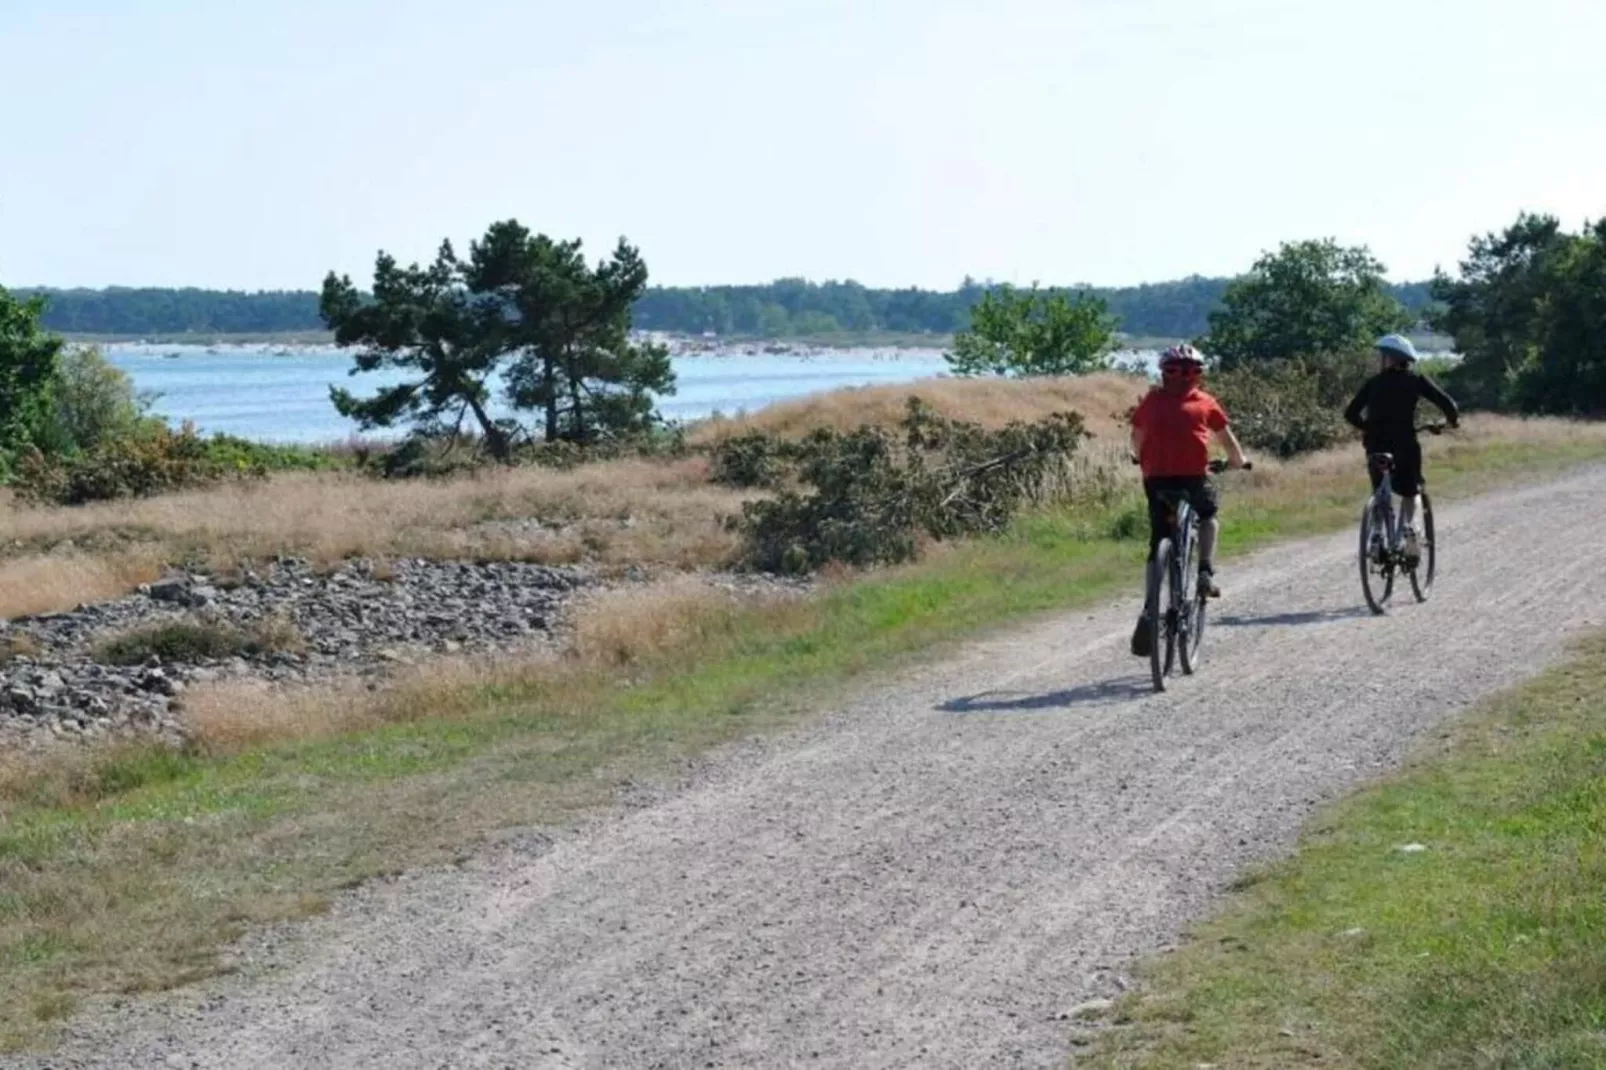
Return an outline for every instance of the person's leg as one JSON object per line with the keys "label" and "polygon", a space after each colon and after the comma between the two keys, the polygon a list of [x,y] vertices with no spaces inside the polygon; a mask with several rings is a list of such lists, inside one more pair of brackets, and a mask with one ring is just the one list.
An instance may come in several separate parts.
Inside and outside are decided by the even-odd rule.
{"label": "person's leg", "polygon": [[1212,516],[1200,524],[1200,556],[1201,568],[1206,571],[1213,571],[1213,556],[1217,541],[1219,530],[1219,517]]}
{"label": "person's leg", "polygon": [[1208,597],[1219,597],[1221,592],[1215,581],[1214,557],[1219,531],[1218,507],[1219,503],[1215,485],[1207,478],[1201,478],[1191,489],[1191,504],[1200,520],[1199,535],[1200,585]]}
{"label": "person's leg", "polygon": [[[1158,543],[1167,535],[1166,520],[1163,508],[1155,497],[1156,483],[1145,479],[1144,484],[1149,518],[1149,547],[1145,570],[1145,593],[1153,588],[1153,569]],[[1130,649],[1133,656],[1144,657],[1149,656],[1152,639],[1152,628],[1146,599],[1131,640]]]}
{"label": "person's leg", "polygon": [[1401,497],[1401,509],[1400,514],[1402,528],[1413,528],[1420,503],[1420,494],[1413,494]]}
{"label": "person's leg", "polygon": [[1400,497],[1400,526],[1401,549],[1409,557],[1417,556],[1419,548],[1415,524],[1420,506],[1421,478],[1421,453],[1419,444],[1403,444],[1397,452],[1395,488]]}

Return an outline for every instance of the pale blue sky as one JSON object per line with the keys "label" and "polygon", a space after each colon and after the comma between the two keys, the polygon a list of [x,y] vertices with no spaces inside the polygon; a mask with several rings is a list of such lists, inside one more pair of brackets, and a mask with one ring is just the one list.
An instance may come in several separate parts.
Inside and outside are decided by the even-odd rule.
{"label": "pale blue sky", "polygon": [[951,288],[963,276],[1110,284],[1237,271],[1282,239],[1330,235],[1371,245],[1399,279],[1455,263],[1471,233],[1505,226],[1521,208],[1554,212],[1571,225],[1606,213],[1606,3],[1553,0],[1352,0],[1322,4],[1265,0],[452,0],[207,0],[0,0],[0,96],[6,115],[0,154],[0,283],[65,285],[139,284],[311,288],[330,267],[367,279],[376,249],[427,259],[445,235],[461,245],[507,215],[603,252],[622,234],[641,246],[658,283],[762,282],[784,274]]}

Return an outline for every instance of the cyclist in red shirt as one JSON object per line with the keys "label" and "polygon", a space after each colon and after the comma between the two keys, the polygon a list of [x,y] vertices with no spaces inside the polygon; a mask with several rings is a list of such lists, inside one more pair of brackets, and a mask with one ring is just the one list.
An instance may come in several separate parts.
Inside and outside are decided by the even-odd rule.
{"label": "cyclist in red shirt", "polygon": [[[1221,592],[1214,579],[1213,556],[1218,530],[1216,488],[1208,477],[1209,448],[1212,437],[1226,449],[1230,465],[1241,468],[1248,464],[1220,402],[1199,387],[1205,362],[1195,347],[1184,343],[1166,350],[1159,362],[1162,382],[1145,396],[1132,415],[1131,445],[1141,467],[1149,507],[1150,535],[1149,559],[1152,563],[1158,543],[1166,535],[1164,507],[1155,499],[1157,490],[1184,490],[1200,522],[1200,559],[1199,584],[1208,597],[1219,597]],[[1132,654],[1146,657],[1152,632],[1145,615],[1140,621],[1132,639]]]}

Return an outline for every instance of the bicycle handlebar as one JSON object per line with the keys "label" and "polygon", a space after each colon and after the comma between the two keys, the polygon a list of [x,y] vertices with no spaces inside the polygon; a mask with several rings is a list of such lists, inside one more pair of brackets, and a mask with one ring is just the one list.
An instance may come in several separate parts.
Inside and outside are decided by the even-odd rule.
{"label": "bicycle handlebar", "polygon": [[[1231,467],[1226,460],[1215,459],[1208,462],[1207,469],[1212,474],[1220,474],[1226,471]],[[1140,463],[1140,459],[1134,454],[1129,453],[1129,459],[1132,464],[1136,465]],[[1243,470],[1253,470],[1253,462],[1246,460],[1242,466]]]}

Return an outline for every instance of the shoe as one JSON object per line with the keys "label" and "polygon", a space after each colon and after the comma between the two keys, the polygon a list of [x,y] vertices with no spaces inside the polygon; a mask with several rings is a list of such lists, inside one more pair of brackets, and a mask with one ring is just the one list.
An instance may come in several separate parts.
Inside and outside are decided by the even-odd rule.
{"label": "shoe", "polygon": [[1420,546],[1419,537],[1414,527],[1407,527],[1404,531],[1401,542],[1401,553],[1407,564],[1413,566],[1420,561]]}
{"label": "shoe", "polygon": [[1153,626],[1149,616],[1145,615],[1140,618],[1132,637],[1130,649],[1133,656],[1140,657],[1148,657],[1152,650]]}
{"label": "shoe", "polygon": [[1215,581],[1212,567],[1201,565],[1198,579],[1199,590],[1208,598],[1215,599],[1221,597],[1221,590]]}

